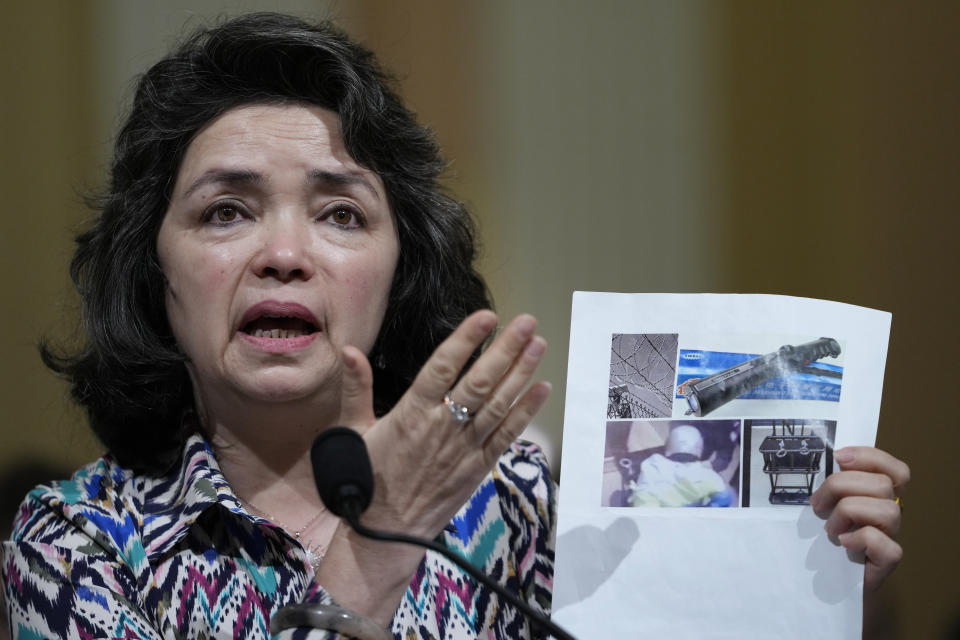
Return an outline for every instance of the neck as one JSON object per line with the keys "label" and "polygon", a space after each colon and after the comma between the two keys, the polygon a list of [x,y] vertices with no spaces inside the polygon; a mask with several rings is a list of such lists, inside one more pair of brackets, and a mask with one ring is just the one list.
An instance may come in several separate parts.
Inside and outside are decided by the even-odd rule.
{"label": "neck", "polygon": [[319,433],[333,425],[339,414],[339,403],[310,400],[276,403],[204,396],[201,402],[204,428],[217,456],[222,472],[237,496],[248,503],[272,509],[268,515],[296,527],[302,524],[303,514],[315,513],[322,505],[315,486],[310,457],[310,447]]}

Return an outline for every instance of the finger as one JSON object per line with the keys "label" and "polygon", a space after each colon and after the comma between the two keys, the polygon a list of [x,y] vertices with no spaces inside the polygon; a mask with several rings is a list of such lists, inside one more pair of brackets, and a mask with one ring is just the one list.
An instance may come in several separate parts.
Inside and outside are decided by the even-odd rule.
{"label": "finger", "polygon": [[875,527],[867,526],[839,535],[839,543],[852,554],[865,554],[865,568],[864,585],[866,590],[872,590],[879,586],[885,577],[890,574],[903,558],[903,548],[894,540]]}
{"label": "finger", "polygon": [[[450,393],[450,398],[474,412],[486,402],[493,391],[501,382],[504,375],[523,353],[525,348],[532,338],[536,327],[536,320],[532,315],[524,314],[513,319],[490,346],[470,368]],[[513,395],[507,402],[506,409],[511,406],[517,395]],[[501,419],[507,413],[504,411]]]}
{"label": "finger", "polygon": [[907,464],[888,453],[874,447],[853,446],[838,449],[833,456],[843,470],[854,470],[884,474],[891,478],[897,495],[901,495],[910,478],[910,470]]}
{"label": "finger", "polygon": [[829,475],[812,496],[810,502],[811,506],[816,514],[822,518],[826,518],[839,501],[848,496],[864,496],[891,500],[895,497],[893,483],[890,477],[884,474],[859,471],[843,471]]}
{"label": "finger", "polygon": [[342,351],[342,357],[344,362],[341,386],[340,424],[358,429],[365,429],[375,423],[375,415],[373,409],[373,373],[368,360],[360,350],[352,346],[345,346]]}
{"label": "finger", "polygon": [[470,315],[441,343],[421,369],[410,388],[410,396],[412,400],[425,406],[434,406],[442,400],[444,394],[452,387],[470,356],[483,342],[495,327],[497,322],[497,316],[490,310],[481,310]]}
{"label": "finger", "polygon": [[506,418],[514,404],[532,378],[546,350],[547,343],[541,336],[534,336],[527,344],[510,369],[490,396],[479,408],[470,426],[474,431],[478,442],[484,442],[493,430]]}
{"label": "finger", "polygon": [[836,537],[856,528],[868,525],[875,527],[890,537],[895,537],[899,531],[901,519],[900,507],[893,500],[873,498],[858,496],[850,496],[840,500],[830,515],[825,525],[825,529],[829,535]]}
{"label": "finger", "polygon": [[540,381],[531,386],[516,403],[498,428],[494,430],[483,444],[483,449],[486,463],[491,466],[506,449],[522,432],[545,403],[549,396],[553,386],[547,381]]}

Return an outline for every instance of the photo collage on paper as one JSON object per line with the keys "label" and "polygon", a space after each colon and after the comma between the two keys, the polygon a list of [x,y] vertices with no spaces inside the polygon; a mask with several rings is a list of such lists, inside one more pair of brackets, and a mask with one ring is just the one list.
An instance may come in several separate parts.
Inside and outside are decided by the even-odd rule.
{"label": "photo collage on paper", "polygon": [[834,470],[833,450],[843,375],[843,341],[834,337],[765,334],[731,335],[653,333],[612,335],[601,505],[612,507],[785,507],[809,504],[811,495]]}

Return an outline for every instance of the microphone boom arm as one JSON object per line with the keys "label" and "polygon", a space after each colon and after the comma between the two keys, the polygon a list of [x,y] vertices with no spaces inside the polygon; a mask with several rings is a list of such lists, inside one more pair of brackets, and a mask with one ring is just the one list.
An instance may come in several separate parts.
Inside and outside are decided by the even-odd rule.
{"label": "microphone boom arm", "polygon": [[311,460],[318,493],[330,512],[343,518],[359,535],[380,541],[410,544],[426,548],[440,554],[455,564],[479,583],[502,598],[525,616],[533,628],[542,629],[559,640],[574,640],[573,636],[554,623],[546,616],[533,610],[527,603],[495,582],[470,563],[466,558],[436,542],[397,532],[389,532],[371,529],[360,523],[359,517],[371,502],[374,486],[372,467],[364,440],[356,431],[344,426],[335,426],[324,430],[315,440],[311,449]]}
{"label": "microphone boom arm", "polygon": [[503,588],[475,567],[463,556],[434,541],[395,532],[389,532],[370,529],[360,523],[359,516],[362,510],[356,500],[347,498],[341,503],[343,514],[353,529],[363,536],[382,541],[402,543],[425,547],[442,555],[454,563],[485,587],[501,595],[513,606],[520,610],[534,626],[541,626],[551,635],[560,640],[575,640],[573,636],[551,621],[532,609],[527,603]]}

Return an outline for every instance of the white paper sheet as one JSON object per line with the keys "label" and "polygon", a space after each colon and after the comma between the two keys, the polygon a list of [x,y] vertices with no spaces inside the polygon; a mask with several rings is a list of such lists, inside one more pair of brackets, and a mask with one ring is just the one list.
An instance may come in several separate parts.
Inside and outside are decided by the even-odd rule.
{"label": "white paper sheet", "polygon": [[[831,451],[851,444],[872,445],[875,440],[890,322],[890,314],[834,302],[770,295],[615,294],[576,292],[573,302],[563,446],[553,618],[580,639],[595,638],[859,638],[861,633],[863,567],[827,538],[822,523],[806,505],[773,503],[782,500],[803,502],[808,481],[815,490],[828,472],[837,470]],[[682,415],[689,402],[676,394],[679,359],[721,357],[709,354],[764,354],[823,337],[834,338],[843,349],[809,365],[842,371],[842,379],[816,376],[802,393],[792,386],[786,395],[813,397],[734,399],[700,417]],[[735,496],[731,508],[662,508],[632,505],[669,498],[671,485],[655,482],[656,461],[683,468],[699,463],[708,477],[716,471],[727,488],[702,499],[717,502],[716,496]],[[683,425],[694,426],[714,452],[706,461],[676,463],[650,453],[666,454],[678,444]],[[822,441],[824,450],[810,474],[770,474],[788,459],[791,465],[806,464]],[[839,384],[839,400],[816,395],[820,387],[828,393]],[[686,483],[697,490],[710,483]],[[780,485],[799,484],[799,488],[781,490]],[[772,491],[771,476],[780,484]]]}

